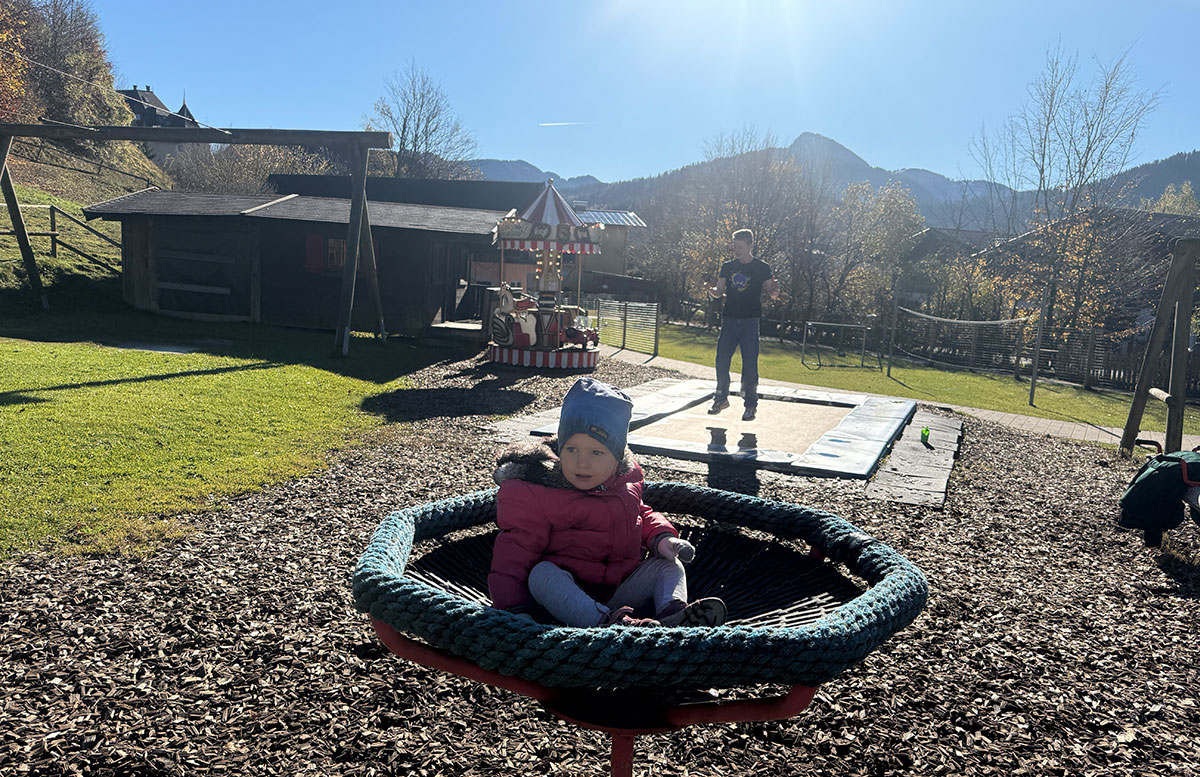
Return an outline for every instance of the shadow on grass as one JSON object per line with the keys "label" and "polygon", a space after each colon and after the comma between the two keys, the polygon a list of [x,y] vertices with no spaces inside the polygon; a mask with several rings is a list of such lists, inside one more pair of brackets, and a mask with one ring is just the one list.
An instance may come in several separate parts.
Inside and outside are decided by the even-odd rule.
{"label": "shadow on grass", "polygon": [[[63,384],[53,386],[22,389],[0,393],[0,404],[17,404],[6,400],[10,397],[20,397],[27,394],[65,390],[157,381],[188,377],[275,368],[281,364],[264,362],[255,364],[224,367],[202,370],[196,370],[131,377]],[[43,402],[48,400],[29,397],[30,402]]]}
{"label": "shadow on grass", "polygon": [[471,388],[453,387],[426,389],[403,389],[374,395],[364,400],[361,406],[363,411],[380,416],[389,423],[418,421],[439,417],[458,417],[476,415],[511,415],[526,407],[537,398],[533,393],[503,388],[483,389],[476,386]]}
{"label": "shadow on grass", "polygon": [[275,365],[302,364],[328,372],[381,385],[432,364],[466,358],[480,350],[475,343],[439,342],[435,345],[400,336],[389,336],[386,340],[364,337],[353,337],[347,357],[335,352],[334,332],[306,330],[238,322],[204,322],[173,318],[133,309],[122,302],[116,284],[62,282],[48,290],[51,310],[42,310],[26,290],[0,289],[0,336],[39,342],[88,343],[122,348],[136,342],[138,348],[174,347],[215,356],[253,360]]}

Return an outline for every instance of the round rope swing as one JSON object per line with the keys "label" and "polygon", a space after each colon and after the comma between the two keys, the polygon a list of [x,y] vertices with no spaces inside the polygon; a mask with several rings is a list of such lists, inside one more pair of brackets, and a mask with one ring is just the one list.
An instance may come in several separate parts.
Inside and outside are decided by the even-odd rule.
{"label": "round rope swing", "polygon": [[[496,488],[445,499],[393,513],[382,522],[359,561],[353,578],[356,608],[371,615],[376,632],[392,652],[413,661],[527,695],[564,720],[612,733],[612,775],[631,775],[634,737],[639,734],[674,730],[694,723],[784,719],[799,713],[811,701],[816,687],[859,661],[918,616],[928,597],[923,573],[892,549],[834,514],[791,504],[681,483],[646,483],[644,503],[667,515],[698,551],[687,572],[690,597],[721,596],[729,610],[725,626],[714,628],[574,628],[535,622],[489,607],[487,578],[496,531]],[[708,689],[733,689],[764,684],[793,686],[787,694],[768,698],[717,699]]]}

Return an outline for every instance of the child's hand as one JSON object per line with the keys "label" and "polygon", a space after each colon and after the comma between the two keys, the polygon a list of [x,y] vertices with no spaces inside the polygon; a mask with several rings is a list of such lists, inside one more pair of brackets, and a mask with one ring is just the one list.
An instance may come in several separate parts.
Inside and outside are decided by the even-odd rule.
{"label": "child's hand", "polygon": [[658,542],[656,550],[658,555],[666,559],[673,560],[677,558],[684,563],[689,563],[695,558],[695,547],[687,541],[671,536],[665,536]]}

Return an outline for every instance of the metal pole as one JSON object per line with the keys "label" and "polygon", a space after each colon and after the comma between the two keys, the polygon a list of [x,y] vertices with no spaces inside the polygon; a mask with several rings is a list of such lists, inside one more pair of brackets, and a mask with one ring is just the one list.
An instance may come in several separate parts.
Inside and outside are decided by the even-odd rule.
{"label": "metal pole", "polygon": [[655,305],[655,321],[654,344],[653,356],[657,356],[659,352],[660,331],[662,315],[660,307],[656,302]]}
{"label": "metal pole", "polygon": [[893,360],[893,351],[898,323],[898,301],[894,295],[892,307],[892,324],[889,338],[888,353],[887,375],[890,379]]}
{"label": "metal pole", "polygon": [[622,312],[622,338],[621,349],[624,350],[626,346],[626,338],[628,318],[628,302],[623,302],[621,306]]}
{"label": "metal pole", "polygon": [[1083,387],[1085,390],[1090,388],[1092,384],[1092,374],[1094,366],[1094,361],[1095,349],[1098,332],[1098,328],[1094,326],[1090,328],[1085,359],[1084,373],[1083,380]]}
{"label": "metal pole", "polygon": [[1048,298],[1048,292],[1044,296],[1043,306],[1039,317],[1032,369],[1031,371],[1030,390],[1028,404],[1035,407],[1035,395],[1038,371],[1039,367],[1047,305],[1044,298]]}

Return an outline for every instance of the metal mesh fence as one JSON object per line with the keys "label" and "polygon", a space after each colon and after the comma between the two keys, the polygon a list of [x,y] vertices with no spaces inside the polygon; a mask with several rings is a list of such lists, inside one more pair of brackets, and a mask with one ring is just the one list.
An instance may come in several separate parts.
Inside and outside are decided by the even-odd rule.
{"label": "metal mesh fence", "polygon": [[1025,356],[1022,352],[1025,342],[1025,333],[1029,320],[1024,318],[998,321],[961,321],[932,316],[900,307],[898,311],[894,344],[895,351],[907,357],[928,363],[982,370],[1014,370]]}
{"label": "metal mesh fence", "polygon": [[655,303],[644,303],[607,300],[598,300],[590,309],[597,311],[595,325],[599,333],[600,342],[612,346],[654,355],[658,355],[659,333],[659,305]]}

